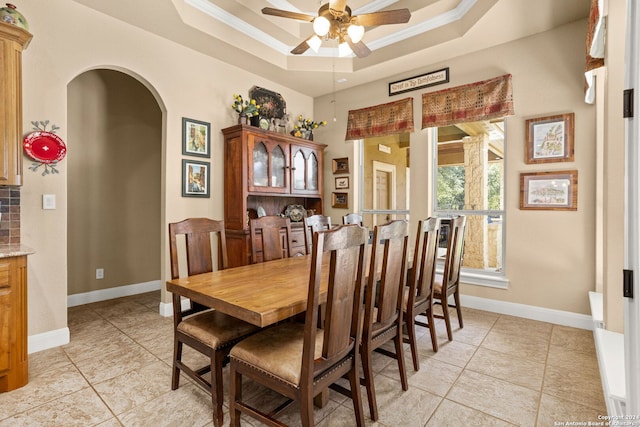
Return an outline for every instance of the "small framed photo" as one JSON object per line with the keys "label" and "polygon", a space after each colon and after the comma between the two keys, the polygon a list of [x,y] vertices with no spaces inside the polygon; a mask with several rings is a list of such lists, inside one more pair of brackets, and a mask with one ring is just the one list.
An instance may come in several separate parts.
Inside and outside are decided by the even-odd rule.
{"label": "small framed photo", "polygon": [[348,209],[348,193],[334,192],[332,194],[332,206],[333,208],[337,208]]}
{"label": "small framed photo", "polygon": [[349,189],[349,177],[336,177],[335,180],[335,188],[338,189]]}
{"label": "small framed photo", "polygon": [[578,176],[578,170],[526,173],[520,173],[520,209],[541,210],[577,210]]}
{"label": "small framed photo", "polygon": [[182,197],[197,197],[210,198],[210,164],[211,163],[184,159],[182,161]]}
{"label": "small framed photo", "polygon": [[196,156],[210,158],[210,123],[182,117],[182,154],[185,155]]}
{"label": "small framed photo", "polygon": [[574,161],[574,113],[564,114],[537,118],[526,120],[526,163],[531,164],[539,163],[562,162]]}
{"label": "small framed photo", "polygon": [[349,160],[346,156],[345,158],[339,158],[333,159],[332,167],[333,171],[334,174],[338,174],[349,173]]}

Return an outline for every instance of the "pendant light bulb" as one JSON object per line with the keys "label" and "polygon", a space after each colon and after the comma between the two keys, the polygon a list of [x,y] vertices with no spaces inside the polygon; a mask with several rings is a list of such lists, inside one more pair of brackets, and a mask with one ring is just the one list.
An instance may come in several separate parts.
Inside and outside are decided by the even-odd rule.
{"label": "pendant light bulb", "polygon": [[330,27],[330,21],[326,18],[324,16],[320,16],[316,18],[315,18],[313,22],[313,27],[314,31],[319,37],[323,37],[327,35],[329,31]]}
{"label": "pendant light bulb", "polygon": [[363,26],[359,25],[350,25],[347,30],[347,32],[353,43],[357,43],[361,41],[364,35],[365,30]]}
{"label": "pendant light bulb", "polygon": [[348,43],[347,42],[343,42],[339,44],[338,49],[338,56],[340,57],[344,57],[349,55],[353,53],[353,52]]}

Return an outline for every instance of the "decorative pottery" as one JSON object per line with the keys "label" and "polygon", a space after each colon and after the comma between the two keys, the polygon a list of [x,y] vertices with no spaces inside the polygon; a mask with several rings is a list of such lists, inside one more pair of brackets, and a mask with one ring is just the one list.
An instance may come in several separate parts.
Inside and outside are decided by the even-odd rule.
{"label": "decorative pottery", "polygon": [[250,117],[250,122],[251,126],[258,127],[260,127],[260,117],[259,115],[255,115],[255,116]]}
{"label": "decorative pottery", "polygon": [[245,125],[249,124],[249,117],[243,114],[240,114],[238,117],[238,124],[242,124]]}
{"label": "decorative pottery", "polygon": [[17,26],[29,32],[29,27],[26,18],[17,10],[15,5],[6,2],[6,7],[0,8],[0,21]]}

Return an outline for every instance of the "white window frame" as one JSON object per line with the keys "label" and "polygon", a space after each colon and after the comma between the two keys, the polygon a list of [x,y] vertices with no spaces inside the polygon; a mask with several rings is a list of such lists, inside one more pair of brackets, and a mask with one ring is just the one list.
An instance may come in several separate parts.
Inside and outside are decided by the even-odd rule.
{"label": "white window frame", "polygon": [[[431,190],[433,215],[443,217],[465,214],[474,215],[493,215],[500,214],[502,218],[502,267],[501,271],[492,272],[462,267],[460,275],[462,283],[501,289],[508,289],[509,281],[506,275],[506,231],[507,227],[506,212],[506,199],[501,211],[489,210],[437,210],[437,181],[438,177],[437,154],[438,129],[434,127],[428,129],[430,136],[429,140],[432,141],[432,150],[431,163],[432,175]],[[507,165],[503,158],[503,164],[504,194],[507,194],[506,170]],[[505,142],[506,140],[507,128],[505,124]],[[441,267],[436,272],[442,273]]]}

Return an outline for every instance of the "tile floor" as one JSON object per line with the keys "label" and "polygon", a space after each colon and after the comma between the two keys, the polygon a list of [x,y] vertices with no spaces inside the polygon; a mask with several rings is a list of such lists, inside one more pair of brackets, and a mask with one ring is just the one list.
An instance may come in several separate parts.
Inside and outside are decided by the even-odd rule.
{"label": "tile floor", "polygon": [[[410,386],[408,391],[402,393],[395,360],[376,354],[376,385],[380,417],[378,423],[372,423],[368,416],[366,394],[363,390],[367,426],[553,426],[561,423],[598,421],[598,416],[606,413],[592,332],[470,309],[464,309],[465,328],[454,330],[454,340],[448,343],[443,321],[438,321],[440,351],[432,352],[428,330],[420,328],[421,370],[413,372],[408,350],[406,356]],[[70,308],[68,320],[72,340],[68,345],[29,355],[30,382],[23,388],[0,395],[0,427],[33,426],[190,426],[212,426],[211,402],[207,394],[184,377],[178,390],[170,391],[172,347],[172,320],[158,316],[159,292],[145,294]],[[315,410],[317,426],[351,426],[355,423],[351,401],[332,391],[329,403],[322,409]],[[269,404],[279,397],[250,383],[245,385],[245,396]],[[300,424],[296,408],[291,406],[283,416],[283,421],[295,425]],[[252,426],[258,424],[247,418],[242,425]],[[188,352],[185,357],[199,357]],[[225,424],[230,420],[225,412]]]}

